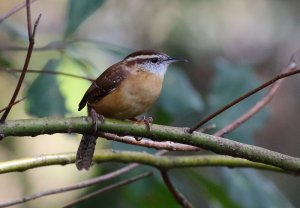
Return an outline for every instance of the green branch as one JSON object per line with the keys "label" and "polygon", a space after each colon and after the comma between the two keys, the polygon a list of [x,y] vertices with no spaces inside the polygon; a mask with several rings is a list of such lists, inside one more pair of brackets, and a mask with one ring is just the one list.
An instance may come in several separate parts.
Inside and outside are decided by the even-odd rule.
{"label": "green branch", "polygon": [[[110,162],[108,161],[117,162],[130,163],[134,162],[156,167],[160,169],[168,170],[168,169],[188,167],[215,166],[224,166],[232,168],[253,168],[273,171],[280,172],[286,172],[279,168],[272,166],[259,163],[252,162],[244,159],[239,158],[235,158],[227,156],[213,155],[209,155],[177,156],[157,156],[150,154],[141,152],[125,151],[105,150],[101,150],[96,152],[93,159],[95,163]],[[43,155],[30,158],[18,159],[19,160],[8,161],[0,163],[0,173],[5,173],[19,171],[24,171],[30,169],[44,166],[55,165],[65,165],[74,163],[75,159],[75,153],[66,153],[64,154],[59,154]]]}
{"label": "green branch", "polygon": [[[252,161],[272,165],[290,172],[299,173],[300,169],[300,159],[255,146],[237,142],[227,139],[206,134],[197,132],[190,134],[183,128],[156,125],[152,125],[150,132],[143,123],[123,121],[109,119],[105,119],[104,123],[103,123],[97,127],[104,132],[115,133],[121,135],[129,135],[143,137],[147,137],[153,140],[160,141],[171,141],[196,146],[220,154],[243,158]],[[88,117],[78,117],[76,118],[54,118],[32,119],[8,121],[0,126],[0,133],[3,137],[10,136],[35,136],[43,134],[66,133],[92,133],[92,120]]]}

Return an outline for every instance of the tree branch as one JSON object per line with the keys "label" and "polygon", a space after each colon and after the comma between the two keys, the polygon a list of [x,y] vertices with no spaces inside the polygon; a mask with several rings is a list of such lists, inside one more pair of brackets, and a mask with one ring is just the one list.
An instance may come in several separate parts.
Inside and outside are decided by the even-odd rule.
{"label": "tree branch", "polygon": [[[234,100],[226,105],[215,112],[209,115],[194,125],[189,129],[189,133],[191,133],[199,128],[206,123],[225,111],[238,103],[242,101],[248,97],[271,85],[278,80],[300,73],[300,69],[292,71],[291,70],[296,69],[297,65],[292,58],[291,61],[288,66],[290,68],[289,72],[277,75],[276,77],[266,82],[252,90]],[[295,56],[294,54],[293,58]]]}
{"label": "tree branch", "polygon": [[[241,116],[232,122],[227,125],[223,128],[215,133],[214,134],[215,136],[219,136],[221,137],[237,128],[252,117],[260,110],[270,102],[281,85],[285,79],[281,79],[274,83],[271,88],[265,96],[252,107],[245,113]],[[289,73],[295,69],[297,65],[293,58],[292,57],[290,64],[286,67],[284,68],[280,74],[285,74]]]}
{"label": "tree branch", "polygon": [[[300,171],[300,159],[298,158],[289,156],[263,148],[238,142],[223,138],[198,132],[194,132],[190,134],[186,132],[186,128],[172,127],[152,124],[150,130],[143,124],[136,122],[122,121],[110,119],[106,119],[103,123],[98,122],[98,129],[103,132],[114,133],[120,135],[129,135],[141,137],[147,137],[156,141],[170,141],[199,147],[220,154],[243,158],[247,159],[251,161],[263,163],[281,168],[287,171],[295,172],[296,173]],[[42,134],[67,133],[73,133],[88,134],[93,132],[92,121],[91,117],[78,117],[74,118],[52,118],[30,119],[7,121],[4,124],[0,125],[0,137],[13,136],[36,136]]]}
{"label": "tree branch", "polygon": [[107,133],[100,132],[98,135],[108,140],[110,140],[124,143],[133,145],[147,147],[149,148],[162,149],[170,151],[198,151],[201,149],[199,148],[194,146],[177,143],[172,142],[168,141],[163,142],[161,141],[158,142],[147,139],[136,140],[134,137],[128,136],[122,136],[122,137],[115,134]]}
{"label": "tree branch", "polygon": [[[78,183],[64,187],[57,188],[39,192],[31,195],[25,196],[9,201],[4,201],[0,202],[0,208],[5,207],[11,206],[15,205],[34,200],[35,199],[40,198],[42,197],[66,192],[76,190],[83,188],[101,183],[110,179],[118,176],[135,168],[139,165],[137,164],[132,164],[112,172],[102,175],[101,176]],[[48,160],[44,158],[44,161]]]}
{"label": "tree branch", "polygon": [[[116,177],[129,171],[139,166],[139,164],[135,163],[133,163],[126,166],[106,174],[102,175],[98,177],[86,180],[75,184],[57,188],[45,190],[31,195],[25,196],[15,199],[9,201],[5,201],[0,203],[0,207],[5,207],[23,203],[29,201],[39,198],[47,196],[66,192],[80,189],[97,184],[110,179]],[[168,152],[164,150],[154,153],[158,156],[166,153]],[[61,153],[62,157],[67,157],[66,155],[62,154]],[[47,159],[42,159],[48,163]],[[54,158],[49,155],[51,158]],[[33,165],[37,165],[36,163]],[[32,165],[30,166],[34,168]],[[12,162],[15,163],[16,161]],[[27,161],[25,162],[27,162],[31,162]]]}
{"label": "tree branch", "polygon": [[[142,152],[107,150],[100,150],[95,152],[93,159],[95,163],[111,162],[134,163],[138,163],[155,167],[163,170],[167,170],[176,168],[209,166],[214,167],[223,166],[231,168],[253,168],[278,172],[282,172],[286,173],[283,169],[276,167],[239,158],[234,158],[229,156],[213,155],[203,155],[181,156],[160,156]],[[58,154],[44,155],[4,162],[0,163],[0,174],[19,171],[18,172],[34,168],[52,165],[65,165],[75,163],[75,153],[65,153],[63,154]],[[72,189],[67,188],[67,191]]]}
{"label": "tree branch", "polygon": [[161,170],[160,172],[164,182],[169,190],[172,194],[178,203],[179,204],[183,207],[186,208],[191,208],[193,207],[191,203],[186,199],[184,195],[177,190],[172,183],[167,172],[168,171]]}
{"label": "tree branch", "polygon": [[15,101],[11,104],[10,105],[5,107],[1,109],[0,108],[0,113],[1,113],[7,109],[7,108],[12,107],[12,106],[17,104],[27,98],[25,97],[24,97],[20,99]]}
{"label": "tree branch", "polygon": [[[24,3],[21,3],[12,8],[12,9],[0,17],[0,23],[1,23],[6,19],[15,13],[19,11],[26,6],[26,3],[22,2]],[[33,3],[38,0],[32,0],[29,2]]]}
{"label": "tree branch", "polygon": [[[27,72],[28,73],[46,74],[53,75],[61,75],[70,77],[75,78],[91,81],[91,82],[95,80],[84,76],[82,76],[73,74],[62,72],[47,70],[42,70],[28,69]],[[1,67],[0,65],[0,70],[2,70],[10,73],[15,72],[21,73],[22,71],[22,69],[18,69],[6,67]]]}
{"label": "tree branch", "polygon": [[4,112],[2,116],[1,115],[0,123],[4,123],[17,97],[20,90],[28,68],[32,53],[34,47],[35,39],[34,41],[36,29],[38,25],[39,21],[41,17],[41,13],[38,17],[35,22],[34,27],[32,30],[31,22],[30,1],[28,0],[26,0],[27,16],[28,37],[29,41],[29,46],[28,46],[26,58],[24,63],[21,75],[19,79],[16,87],[14,92],[8,105],[8,107]]}
{"label": "tree branch", "polygon": [[99,190],[93,192],[71,202],[63,206],[62,208],[66,208],[73,207],[77,204],[88,199],[101,194],[104,192],[117,188],[124,186],[137,181],[153,175],[153,173],[151,172],[146,172],[146,173],[138,175],[139,176],[132,177],[128,179],[118,182],[103,188]]}

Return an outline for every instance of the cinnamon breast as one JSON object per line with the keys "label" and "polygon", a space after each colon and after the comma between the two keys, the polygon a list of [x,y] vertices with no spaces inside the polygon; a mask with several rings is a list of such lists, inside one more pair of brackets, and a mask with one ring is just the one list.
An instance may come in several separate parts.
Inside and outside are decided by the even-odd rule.
{"label": "cinnamon breast", "polygon": [[150,107],[156,100],[161,93],[162,85],[162,78],[150,72],[144,71],[139,69],[134,72],[130,73],[126,79],[122,81],[122,82],[115,90],[104,97],[96,103],[88,104],[89,105],[96,110],[97,113],[106,117],[110,117],[120,119],[126,119],[133,118],[146,112]]}

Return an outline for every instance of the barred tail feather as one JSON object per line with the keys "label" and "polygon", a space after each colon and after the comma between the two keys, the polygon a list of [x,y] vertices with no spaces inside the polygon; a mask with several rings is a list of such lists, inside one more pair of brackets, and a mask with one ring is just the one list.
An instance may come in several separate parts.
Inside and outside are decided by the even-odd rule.
{"label": "barred tail feather", "polygon": [[77,151],[76,160],[76,166],[78,170],[82,170],[83,169],[88,170],[91,166],[95,148],[96,142],[97,137],[92,135],[83,135],[78,149]]}

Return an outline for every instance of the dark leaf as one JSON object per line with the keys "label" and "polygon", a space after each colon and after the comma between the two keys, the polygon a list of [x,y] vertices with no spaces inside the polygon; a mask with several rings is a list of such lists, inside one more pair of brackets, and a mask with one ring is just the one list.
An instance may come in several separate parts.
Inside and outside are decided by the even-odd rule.
{"label": "dark leaf", "polygon": [[[52,75],[40,74],[34,81],[30,86],[27,91],[27,111],[32,115],[39,117],[51,116],[56,115],[64,115],[68,112],[65,107],[65,98],[61,93],[59,89],[57,81],[57,77]],[[59,62],[58,60],[50,60],[45,66],[42,70],[50,70],[55,71],[56,68]]]}
{"label": "dark leaf", "polygon": [[[192,85],[186,74],[183,71],[173,68],[168,71],[165,77],[164,83],[161,95],[158,101],[158,104],[160,112],[165,111],[164,113],[174,118],[179,117],[185,116],[190,113],[201,112],[203,108],[203,103],[202,98]],[[168,120],[170,118],[165,118]]]}
{"label": "dark leaf", "polygon": [[74,33],[81,23],[86,19],[100,7],[101,7],[104,2],[104,0],[90,0],[86,1],[78,0],[69,0],[68,7],[67,19],[67,23],[65,31],[65,37],[67,37],[73,33]]}
{"label": "dark leaf", "polygon": [[[209,107],[214,111],[222,107],[242,95],[258,86],[259,82],[253,70],[247,66],[235,65],[229,63],[224,60],[217,62],[215,79],[211,88],[211,92],[208,98]],[[228,124],[245,113],[249,109],[262,97],[261,92],[250,97],[234,106],[217,117],[210,122],[212,123],[216,123],[218,128],[221,128]],[[232,133],[230,134],[229,138],[243,138],[248,140],[239,140],[239,141],[251,143],[253,134],[261,127],[262,127],[267,116],[267,111],[262,110],[244,124],[242,125]]]}
{"label": "dark leaf", "polygon": [[254,170],[248,170],[242,169],[238,170],[226,169],[224,167],[223,171],[225,186],[227,189],[229,194],[233,200],[241,205],[246,208],[250,208],[254,207],[259,208],[271,207],[275,208],[279,208],[283,207],[288,208],[294,207],[282,194],[279,189],[275,186],[273,182],[259,174]]}
{"label": "dark leaf", "polygon": [[174,183],[176,182],[177,188],[183,192],[187,197],[189,197],[192,203],[196,207],[207,207],[208,205],[204,206],[204,203],[210,204],[213,207],[224,207],[237,208],[241,207],[234,201],[228,193],[225,187],[216,179],[212,178],[212,173],[209,171],[203,171],[203,169],[197,168],[189,169],[182,171],[176,171],[174,175],[175,177]]}
{"label": "dark leaf", "polygon": [[[145,179],[118,189],[113,190],[110,192],[104,193],[100,195],[78,205],[78,207],[99,207],[100,203],[102,205],[100,207],[133,207],[154,208],[152,207],[159,208],[163,208],[167,207],[178,208],[180,207],[174,199],[171,194],[162,182],[159,177],[151,177],[146,179]],[[119,178],[115,181],[123,180]],[[139,168],[140,172],[143,168]],[[126,176],[121,178],[126,179]]]}

